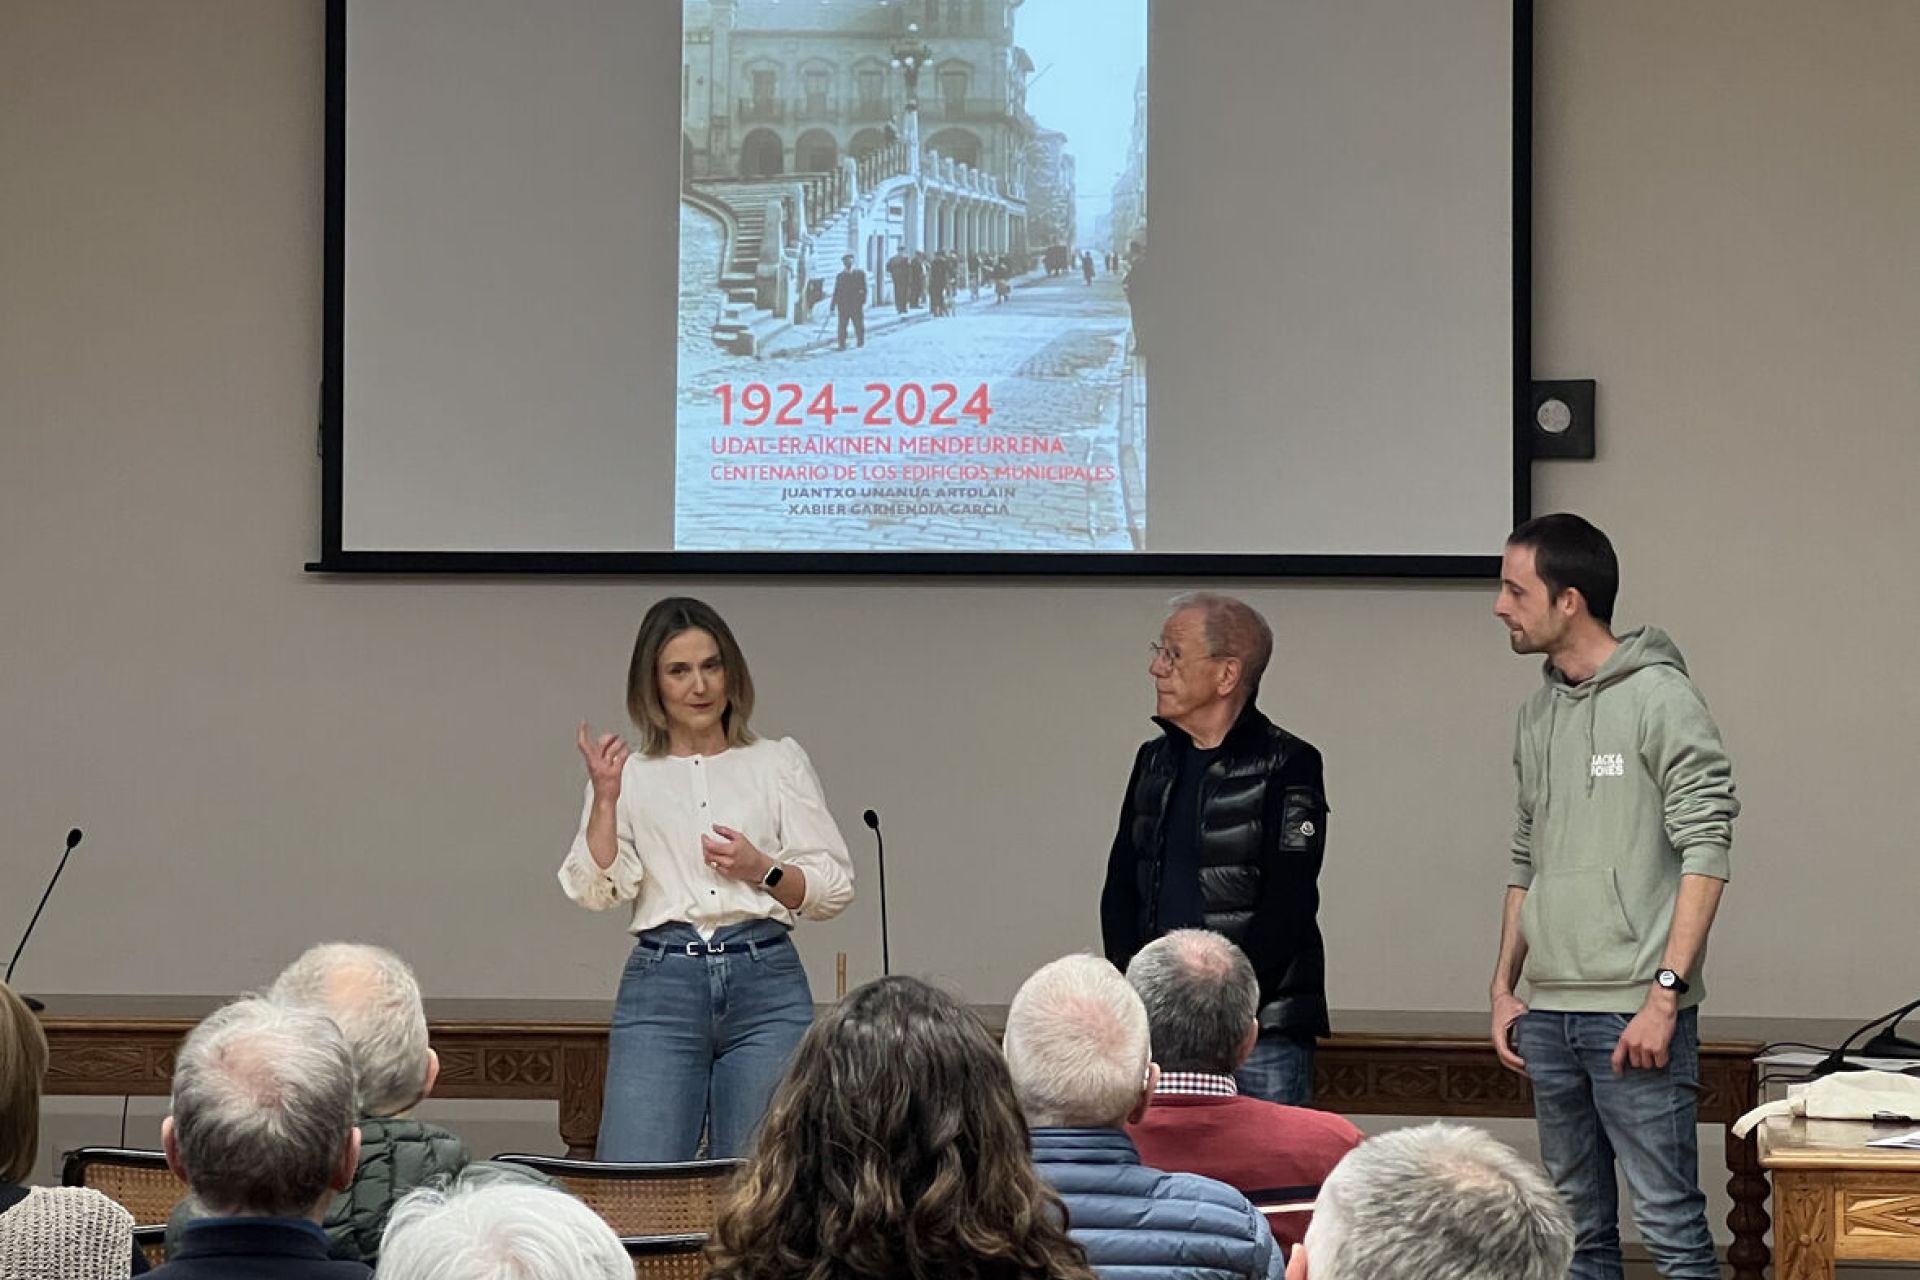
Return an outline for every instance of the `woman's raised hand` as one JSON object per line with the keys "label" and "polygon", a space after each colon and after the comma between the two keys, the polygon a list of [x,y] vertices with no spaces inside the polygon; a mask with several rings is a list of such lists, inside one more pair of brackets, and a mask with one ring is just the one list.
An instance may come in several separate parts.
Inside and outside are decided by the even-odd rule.
{"label": "woman's raised hand", "polygon": [[618,797],[624,765],[630,754],[630,746],[617,734],[607,734],[592,738],[588,722],[582,721],[578,728],[577,746],[584,760],[596,796],[607,799]]}

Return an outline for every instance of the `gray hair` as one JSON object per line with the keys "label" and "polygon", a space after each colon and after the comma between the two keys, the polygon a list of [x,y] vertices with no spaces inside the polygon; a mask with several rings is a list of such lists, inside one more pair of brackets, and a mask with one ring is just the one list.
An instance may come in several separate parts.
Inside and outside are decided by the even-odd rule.
{"label": "gray hair", "polygon": [[172,1085],[171,1112],[179,1157],[195,1194],[213,1215],[306,1216],[328,1195],[332,1178],[351,1140],[355,1119],[354,1067],[345,1041],[332,1019],[312,1011],[289,1008],[265,999],[249,996],[215,1011],[189,1034],[177,1055]]}
{"label": "gray hair", "polygon": [[324,1012],[338,1024],[346,1039],[355,1064],[361,1112],[368,1115],[388,1118],[422,1100],[428,1068],[428,1031],[417,980],[405,961],[387,949],[364,944],[326,943],[311,948],[280,973],[268,995],[286,1005]]}
{"label": "gray hair", "polygon": [[1233,1072],[1258,1010],[1259,985],[1250,962],[1241,949],[1217,933],[1191,928],[1172,931],[1143,947],[1130,962],[1125,976],[1143,1002],[1149,1024],[1153,1057],[1163,1070],[1225,1074]]}
{"label": "gray hair", "polygon": [[1103,959],[1083,954],[1066,956],[1041,968],[1022,985],[1009,1007],[1003,1045],[1016,1096],[1031,1127],[1104,1126],[1120,1124],[1141,1099],[1152,1060],[1147,1019],[1140,999],[1115,967]]}
{"label": "gray hair", "polygon": [[379,1273],[381,1280],[631,1280],[634,1268],[613,1228],[583,1203],[559,1189],[509,1182],[477,1183],[463,1179],[448,1193],[429,1187],[411,1192],[394,1206],[382,1239]]}
{"label": "gray hair", "polygon": [[1565,1280],[1573,1252],[1573,1227],[1566,1205],[1540,1169],[1482,1131],[1457,1125],[1433,1124],[1389,1132],[1369,1139],[1342,1159],[1322,1187],[1305,1241],[1312,1280]]}
{"label": "gray hair", "polygon": [[1241,684],[1245,700],[1250,701],[1257,695],[1261,679],[1271,659],[1274,645],[1272,629],[1260,613],[1238,598],[1210,591],[1192,591],[1175,596],[1168,603],[1167,617],[1190,610],[1200,611],[1208,650],[1211,655],[1235,657],[1241,664]]}

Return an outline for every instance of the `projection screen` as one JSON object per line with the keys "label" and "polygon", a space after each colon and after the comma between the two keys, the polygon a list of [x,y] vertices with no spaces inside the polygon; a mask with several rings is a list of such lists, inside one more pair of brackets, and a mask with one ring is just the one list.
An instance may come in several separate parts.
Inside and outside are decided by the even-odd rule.
{"label": "projection screen", "polygon": [[521,0],[330,0],[322,570],[1347,574],[1431,577],[1485,573],[1527,503],[1529,4],[1508,0]]}

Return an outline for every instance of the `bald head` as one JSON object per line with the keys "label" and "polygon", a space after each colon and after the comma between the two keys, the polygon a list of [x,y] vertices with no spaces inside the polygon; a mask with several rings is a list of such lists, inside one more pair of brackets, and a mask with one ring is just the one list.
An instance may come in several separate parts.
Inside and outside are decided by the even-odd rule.
{"label": "bald head", "polygon": [[171,1112],[162,1131],[170,1162],[210,1210],[220,1215],[306,1216],[352,1173],[356,1143],[353,1064],[339,1030],[328,1016],[250,997],[221,1008],[195,1028],[178,1051],[173,1079]]}
{"label": "bald head", "polygon": [[1126,977],[1142,1001],[1149,1023],[1153,1056],[1163,1070],[1227,1075],[1237,1068],[1252,1042],[1259,999],[1258,980],[1248,959],[1238,947],[1217,933],[1196,928],[1172,931],[1145,946],[1129,964]]}
{"label": "bald head", "polygon": [[366,944],[328,943],[312,947],[283,971],[268,994],[280,1004],[323,1012],[341,1028],[355,1063],[362,1112],[384,1118],[415,1105],[428,1091],[436,1065],[431,1054],[420,991],[411,969],[392,951]]}

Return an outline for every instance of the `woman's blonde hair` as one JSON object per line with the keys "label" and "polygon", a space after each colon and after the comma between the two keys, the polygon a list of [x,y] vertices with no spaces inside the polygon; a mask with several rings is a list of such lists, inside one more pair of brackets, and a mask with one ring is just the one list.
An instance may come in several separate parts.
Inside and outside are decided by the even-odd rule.
{"label": "woman's blonde hair", "polygon": [[654,604],[643,617],[635,642],[627,685],[627,707],[640,736],[641,753],[647,757],[667,754],[670,724],[659,694],[658,666],[661,649],[676,636],[691,629],[703,631],[714,637],[726,677],[727,705],[721,716],[729,747],[744,747],[756,740],[748,725],[754,701],[753,684],[744,656],[730,629],[717,612],[703,601],[687,597],[669,597]]}
{"label": "woman's blonde hair", "polygon": [[37,1158],[40,1121],[40,1095],[49,1057],[48,1042],[36,1017],[6,983],[0,981],[0,1181],[23,1184],[30,1175]]}

